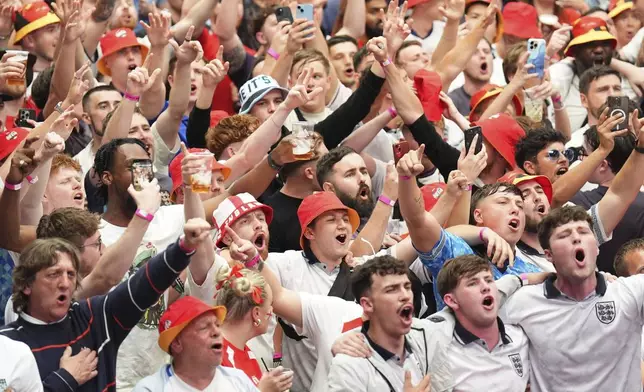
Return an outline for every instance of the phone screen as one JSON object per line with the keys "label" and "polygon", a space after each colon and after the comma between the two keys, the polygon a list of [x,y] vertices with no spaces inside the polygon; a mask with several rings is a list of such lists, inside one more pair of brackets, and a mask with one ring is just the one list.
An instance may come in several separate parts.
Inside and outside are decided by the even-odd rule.
{"label": "phone screen", "polygon": [[477,135],[479,136],[477,142],[474,152],[477,155],[481,150],[483,145],[483,141],[482,130],[480,126],[475,126],[464,131],[464,141],[466,154],[469,151],[472,143],[475,136]]}
{"label": "phone screen", "polygon": [[409,145],[407,141],[400,141],[400,142],[393,145],[394,162],[397,163],[404,155],[410,151],[410,149]]}
{"label": "phone screen", "polygon": [[152,166],[152,162],[149,160],[134,160],[130,167],[132,174],[132,184],[135,190],[139,191],[142,189],[142,185],[146,182],[151,182],[154,178],[154,174]]}

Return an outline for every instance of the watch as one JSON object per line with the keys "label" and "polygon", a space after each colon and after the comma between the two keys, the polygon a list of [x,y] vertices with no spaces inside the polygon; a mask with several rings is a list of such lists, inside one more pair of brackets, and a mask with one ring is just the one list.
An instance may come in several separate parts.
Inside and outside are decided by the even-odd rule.
{"label": "watch", "polygon": [[63,109],[62,104],[62,100],[55,105],[54,110],[60,113],[61,114],[63,114],[65,110]]}

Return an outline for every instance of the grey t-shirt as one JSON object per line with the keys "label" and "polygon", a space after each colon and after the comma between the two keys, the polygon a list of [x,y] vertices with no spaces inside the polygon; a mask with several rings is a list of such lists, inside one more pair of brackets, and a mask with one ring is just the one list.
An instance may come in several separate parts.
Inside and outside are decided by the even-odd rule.
{"label": "grey t-shirt", "polygon": [[448,95],[454,103],[458,111],[464,116],[468,116],[471,110],[470,105],[471,96],[465,91],[463,86],[448,93]]}

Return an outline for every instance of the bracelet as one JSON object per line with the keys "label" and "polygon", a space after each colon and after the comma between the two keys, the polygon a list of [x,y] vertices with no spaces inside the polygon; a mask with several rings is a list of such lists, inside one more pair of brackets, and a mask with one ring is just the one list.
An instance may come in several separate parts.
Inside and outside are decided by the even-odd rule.
{"label": "bracelet", "polygon": [[273,48],[269,48],[267,52],[267,54],[274,58],[276,60],[278,60],[280,56]]}
{"label": "bracelet", "polygon": [[274,360],[277,359],[281,359],[282,357],[282,353],[280,352],[276,352],[273,354],[273,358]]}
{"label": "bracelet", "polygon": [[396,117],[397,116],[397,112],[395,108],[393,107],[388,107],[387,110],[391,116],[392,119]]}
{"label": "bracelet", "polygon": [[135,215],[149,222],[150,222],[154,219],[154,215],[147,212],[141,209],[138,209],[135,211]]}
{"label": "bracelet", "polygon": [[31,184],[34,184],[38,182],[38,176],[33,176],[29,175],[26,177],[27,181]]}
{"label": "bracelet", "polygon": [[485,241],[483,237],[483,233],[486,229],[486,227],[484,227],[480,229],[479,234],[479,238],[482,242],[486,242]]}
{"label": "bracelet", "polygon": [[634,151],[641,154],[644,154],[644,147],[640,147],[636,146],[635,148],[634,146]]}
{"label": "bracelet", "polygon": [[267,157],[267,160],[270,167],[274,170],[279,172],[283,167],[283,166],[278,165],[273,159],[270,153],[269,153]]}
{"label": "bracelet", "polygon": [[184,282],[182,281],[180,277],[177,277],[173,283],[171,287],[175,289],[179,294],[184,294],[185,290]]}
{"label": "bracelet", "polygon": [[394,207],[395,205],[395,201],[391,200],[391,199],[384,195],[380,195],[377,200],[391,207]]}
{"label": "bracelet", "polygon": [[561,96],[553,96],[555,97],[551,97],[551,99],[554,105],[555,104],[561,104],[562,102]]}
{"label": "bracelet", "polygon": [[125,92],[123,96],[128,100],[135,102],[138,102],[140,98],[141,97],[130,94],[127,92]]}
{"label": "bracelet", "polygon": [[525,285],[529,285],[528,273],[521,273],[519,276],[519,277],[521,280],[521,287],[523,287]]}
{"label": "bracelet", "polygon": [[17,191],[21,189],[22,188],[22,184],[20,183],[16,184],[12,184],[7,182],[5,182],[4,186],[5,188],[13,191]]}
{"label": "bracelet", "polygon": [[381,63],[381,66],[384,68],[393,63],[391,61],[388,57],[384,62]]}
{"label": "bracelet", "polygon": [[399,179],[406,180],[410,180],[411,178],[410,176],[402,175],[401,176],[400,174]]}
{"label": "bracelet", "polygon": [[182,235],[179,240],[178,245],[181,250],[187,255],[189,255],[195,252],[196,250],[197,249],[193,249],[186,246],[185,241],[185,235]]}
{"label": "bracelet", "polygon": [[260,255],[259,252],[253,257],[253,258],[245,263],[244,262],[245,267],[249,269],[255,266],[256,265],[262,260]]}

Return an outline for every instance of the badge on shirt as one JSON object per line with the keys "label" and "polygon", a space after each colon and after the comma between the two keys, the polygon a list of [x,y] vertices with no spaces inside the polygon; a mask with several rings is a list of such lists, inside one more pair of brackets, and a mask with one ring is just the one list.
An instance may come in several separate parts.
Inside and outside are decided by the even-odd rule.
{"label": "badge on shirt", "polygon": [[519,377],[523,377],[524,373],[523,372],[523,365],[522,360],[520,354],[516,353],[518,354],[512,354],[508,355],[509,358],[512,364],[515,371],[519,376]]}
{"label": "badge on shirt", "polygon": [[602,302],[597,302],[595,305],[596,314],[600,322],[606,324],[610,324],[615,318],[616,313],[615,310],[615,305],[614,301],[606,301]]}

